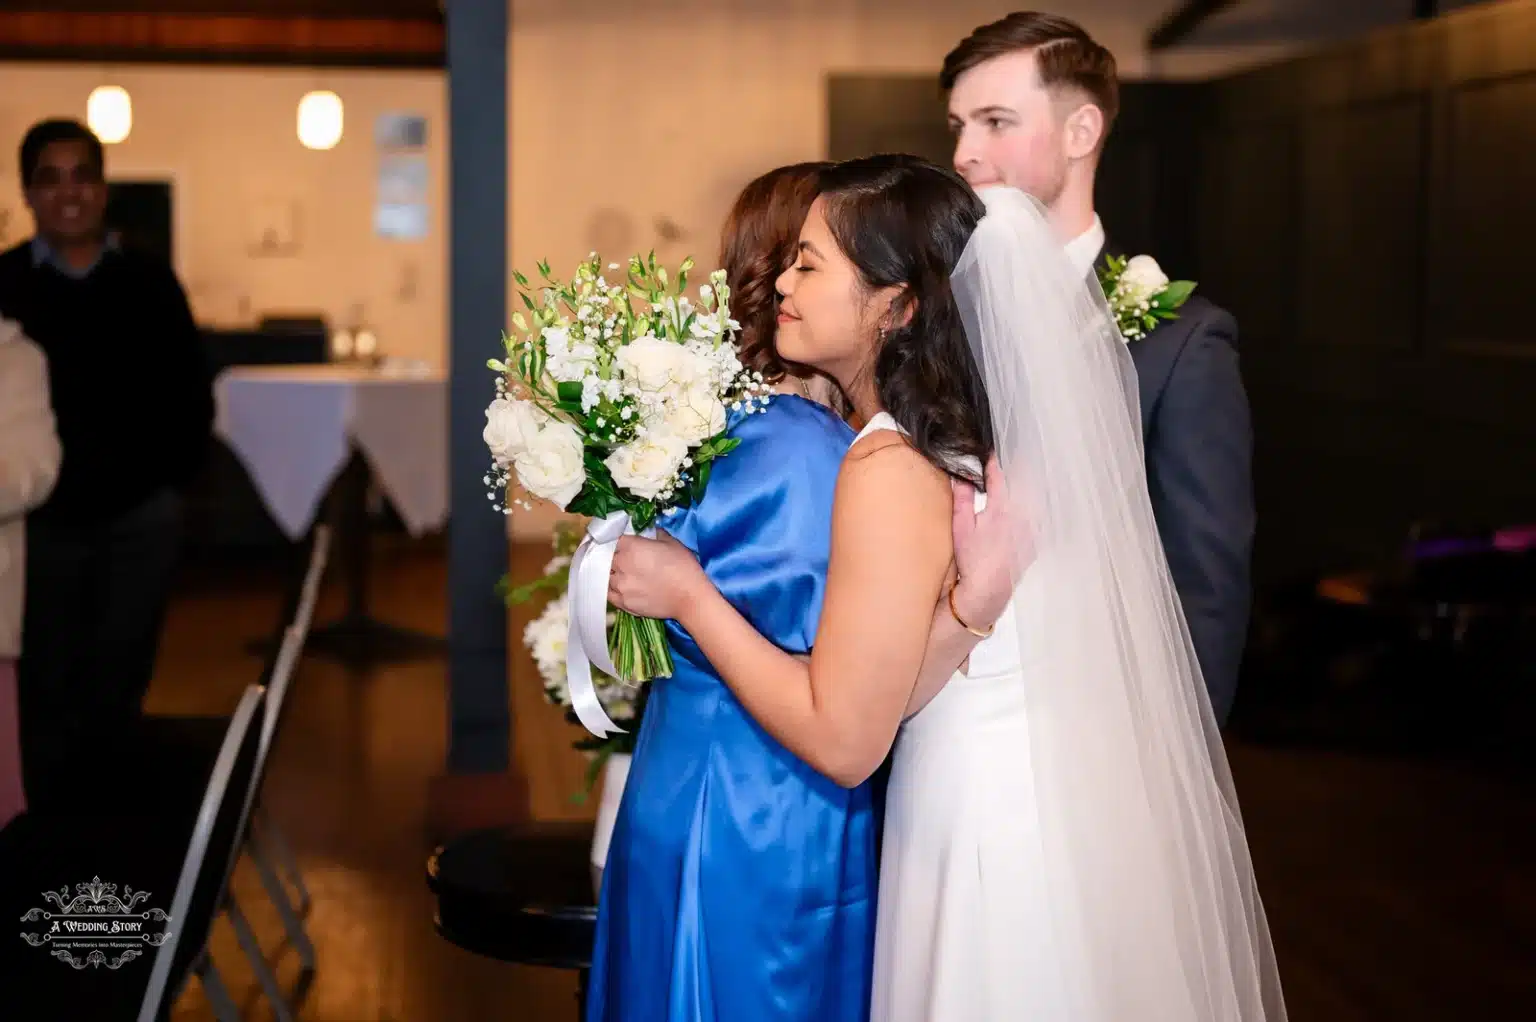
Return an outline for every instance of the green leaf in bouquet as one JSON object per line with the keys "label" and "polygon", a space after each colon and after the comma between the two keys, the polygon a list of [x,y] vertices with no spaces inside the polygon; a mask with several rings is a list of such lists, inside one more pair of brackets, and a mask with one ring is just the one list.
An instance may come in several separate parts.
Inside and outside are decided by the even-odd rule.
{"label": "green leaf in bouquet", "polygon": [[521,272],[514,269],[514,279],[519,286],[525,288],[529,287],[529,279]]}
{"label": "green leaf in bouquet", "polygon": [[689,492],[692,502],[696,503],[702,500],[711,474],[713,458],[700,463],[696,460],[694,473],[689,485]]}
{"label": "green leaf in bouquet", "polygon": [[513,325],[517,327],[520,331],[528,332],[528,324],[526,319],[520,312],[513,314],[512,319]]}
{"label": "green leaf in bouquet", "polygon": [[536,265],[536,267],[543,278],[553,284],[554,282],[548,261],[540,260]]}
{"label": "green leaf in bouquet", "polygon": [[537,311],[537,306],[529,295],[521,292],[519,296],[527,309],[531,311]]}
{"label": "green leaf in bouquet", "polygon": [[516,587],[511,587],[508,579],[504,576],[505,586],[498,584],[498,590],[508,606],[519,605],[527,602],[542,593],[558,594],[565,591],[568,585],[569,568],[562,568],[550,574]]}
{"label": "green leaf in bouquet", "polygon": [[578,382],[558,382],[557,387],[557,399],[561,404],[574,403],[579,409],[582,395],[582,384]]}
{"label": "green leaf in bouquet", "polygon": [[630,509],[631,524],[637,533],[641,532],[653,525],[657,518],[659,511],[654,502],[646,501]]}
{"label": "green leaf in bouquet", "polygon": [[584,775],[584,790],[573,794],[571,798],[572,803],[577,805],[584,804],[595,787],[602,770],[610,754],[605,754],[606,750],[599,750],[587,766]]}
{"label": "green leaf in bouquet", "polygon": [[496,372],[504,374],[510,371],[509,367],[503,362],[497,359],[487,359],[487,367]]}
{"label": "green leaf in bouquet", "polygon": [[741,442],[741,438],[733,437],[723,436],[716,439],[713,444],[716,458],[725,456],[738,447]]}
{"label": "green leaf in bouquet", "polygon": [[627,505],[620,497],[607,468],[593,450],[589,449],[584,452],[583,460],[587,478],[583,488],[565,509],[569,512],[595,518],[602,518],[615,511],[625,510]]}
{"label": "green leaf in bouquet", "polygon": [[665,267],[661,267],[656,270],[656,279],[661,288],[665,289],[668,285],[669,276]]}
{"label": "green leaf in bouquet", "polygon": [[1175,309],[1182,305],[1190,297],[1197,285],[1192,281],[1172,281],[1166,287],[1157,297],[1155,304],[1159,307],[1166,309]]}
{"label": "green leaf in bouquet", "polygon": [[588,484],[603,487],[609,492],[616,494],[618,490],[612,480],[610,471],[596,451],[589,448],[583,451],[583,460]]}
{"label": "green leaf in bouquet", "polygon": [[587,485],[565,508],[568,512],[594,518],[603,518],[615,511],[624,509],[624,505],[613,493],[591,485],[590,479]]}

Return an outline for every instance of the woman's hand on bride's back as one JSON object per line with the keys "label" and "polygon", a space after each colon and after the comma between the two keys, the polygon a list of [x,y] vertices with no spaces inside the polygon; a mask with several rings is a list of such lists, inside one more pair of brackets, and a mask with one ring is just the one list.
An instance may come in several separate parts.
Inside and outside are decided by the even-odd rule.
{"label": "woman's hand on bride's back", "polygon": [[608,598],[613,605],[636,616],[661,619],[680,619],[700,587],[710,585],[692,552],[665,532],[658,530],[655,539],[624,535],[618,542],[610,576]]}
{"label": "woman's hand on bride's back", "polygon": [[1002,615],[1023,571],[1034,559],[1034,549],[1024,545],[1028,534],[1008,493],[998,459],[995,455],[985,465],[986,501],[983,511],[976,512],[976,488],[969,483],[956,481],[953,485],[954,495],[953,537],[955,561],[960,580],[954,592],[956,607],[969,623],[988,628]]}

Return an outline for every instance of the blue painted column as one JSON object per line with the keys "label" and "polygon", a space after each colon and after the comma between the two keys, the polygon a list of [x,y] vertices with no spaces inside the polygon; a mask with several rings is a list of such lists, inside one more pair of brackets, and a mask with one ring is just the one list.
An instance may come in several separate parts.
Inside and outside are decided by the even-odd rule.
{"label": "blue painted column", "polygon": [[448,534],[449,682],[450,726],[447,769],[450,775],[505,773],[509,769],[511,735],[507,662],[507,613],[493,588],[508,566],[507,520],[492,509],[483,479],[490,464],[483,439],[484,409],[495,393],[486,359],[500,354],[499,341],[507,320],[508,238],[508,92],[509,0],[454,0],[446,5],[450,176],[449,335],[450,410],[449,439],[451,516]]}

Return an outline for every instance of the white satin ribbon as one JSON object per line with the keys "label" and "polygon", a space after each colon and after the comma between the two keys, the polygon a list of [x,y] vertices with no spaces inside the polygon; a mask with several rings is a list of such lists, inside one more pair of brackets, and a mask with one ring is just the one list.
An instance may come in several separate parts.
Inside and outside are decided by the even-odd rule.
{"label": "white satin ribbon", "polygon": [[617,679],[618,672],[611,659],[607,639],[608,590],[613,558],[620,537],[634,534],[627,512],[617,511],[589,523],[586,535],[573,556],[569,572],[569,624],[567,654],[567,684],[572,708],[583,725],[598,738],[606,738],[611,733],[626,733],[607,716],[592,679],[593,666]]}

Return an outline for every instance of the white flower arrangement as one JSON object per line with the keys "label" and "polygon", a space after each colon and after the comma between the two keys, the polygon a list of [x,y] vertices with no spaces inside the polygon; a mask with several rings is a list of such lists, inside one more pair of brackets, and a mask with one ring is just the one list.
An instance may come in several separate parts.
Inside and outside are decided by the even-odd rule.
{"label": "white flower arrangement", "polygon": [[[566,658],[569,627],[569,569],[572,556],[580,541],[580,533],[564,523],[556,525],[553,557],[540,577],[514,590],[505,577],[499,587],[508,605],[523,604],[544,593],[553,597],[540,613],[524,628],[523,641],[538,670],[546,700],[563,711],[568,721],[576,723],[568,687]],[[613,754],[632,753],[648,693],[648,685],[633,686],[593,668],[594,688],[608,715],[625,730],[602,738],[585,735],[572,744],[590,758],[585,788],[589,794],[606,759]]]}
{"label": "white flower arrangement", "polygon": [[1138,255],[1128,260],[1122,257],[1106,256],[1104,267],[1099,270],[1099,279],[1123,339],[1129,342],[1143,338],[1163,321],[1176,319],[1178,309],[1185,303],[1197,285],[1191,281],[1170,281],[1154,258],[1148,255]]}
{"label": "white flower arrangement", "polygon": [[[486,478],[494,508],[510,514],[512,504],[532,505],[503,495],[516,486],[567,511],[599,519],[623,511],[637,533],[703,496],[713,460],[729,453],[739,442],[725,435],[729,412],[760,412],[770,396],[761,374],[745,371],[733,340],[740,324],[731,318],[725,272],[716,270],[699,290],[697,306],[685,293],[692,259],[684,261],[674,278],[650,256],[630,258],[624,283],[610,283],[595,252],[566,284],[552,277],[547,262],[537,265],[544,284],[534,290],[523,273],[515,273],[525,311],[513,316],[514,333],[502,336],[506,359],[487,362],[496,375],[496,396],[486,411],[484,438],[495,466]],[[614,663],[626,681],[637,682],[672,673],[661,623],[618,612],[611,637]]]}
{"label": "white flower arrangement", "polygon": [[[566,674],[566,650],[569,627],[569,608],[566,594],[562,594],[548,603],[540,615],[527,625],[524,632],[524,644],[532,654],[544,684],[545,697],[553,704],[568,709],[571,703]],[[594,681],[599,697],[610,716],[620,723],[633,723],[635,688],[594,669]]]}

